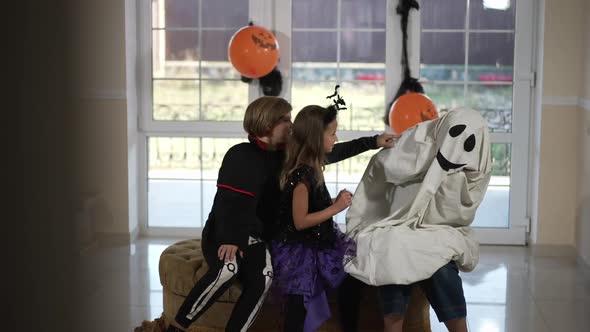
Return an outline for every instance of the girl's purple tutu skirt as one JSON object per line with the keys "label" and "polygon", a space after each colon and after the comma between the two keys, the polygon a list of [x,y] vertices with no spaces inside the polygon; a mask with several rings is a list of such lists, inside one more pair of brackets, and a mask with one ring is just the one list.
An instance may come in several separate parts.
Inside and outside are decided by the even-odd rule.
{"label": "girl's purple tutu skirt", "polygon": [[326,320],[331,316],[327,301],[326,290],[338,287],[346,276],[343,264],[345,258],[354,256],[356,247],[354,241],[348,238],[334,225],[336,234],[334,244],[325,248],[320,248],[300,243],[273,242],[271,249],[273,260],[273,286],[283,295],[292,294],[304,296],[304,301],[307,311],[305,326],[305,331],[314,331]]}

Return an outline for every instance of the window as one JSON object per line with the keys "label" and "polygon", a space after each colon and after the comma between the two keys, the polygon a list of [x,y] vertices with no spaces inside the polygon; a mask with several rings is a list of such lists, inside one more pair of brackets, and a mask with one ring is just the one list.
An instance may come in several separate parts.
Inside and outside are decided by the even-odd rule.
{"label": "window", "polygon": [[150,227],[182,227],[191,228],[203,226],[213,202],[214,195],[216,190],[216,181],[219,168],[226,151],[232,146],[245,140],[238,138],[176,137],[169,137],[153,136],[148,138],[149,160],[148,183],[148,217]]}
{"label": "window", "polygon": [[[153,0],[138,2],[146,20],[141,22],[142,52],[149,61],[142,65],[141,133],[145,138],[145,158],[144,173],[147,185],[144,200],[147,229],[196,229],[202,226],[210,209],[218,170],[225,151],[232,145],[246,139],[241,124],[243,113],[248,103],[261,94],[256,86],[244,84],[227,59],[227,46],[232,35],[251,21],[275,32],[282,52],[279,67],[284,77],[283,96],[292,102],[294,117],[303,106],[311,104],[327,105],[336,83],[349,108],[340,113],[338,137],[343,141],[384,132],[383,112],[397,89],[401,78],[399,17],[395,12],[396,1],[383,0],[254,0],[242,1],[220,0]],[[527,219],[527,155],[515,151],[527,151],[530,101],[530,75],[532,22],[518,14],[531,11],[532,3],[528,0],[494,2],[479,0],[421,0],[421,9],[410,22],[410,61],[414,76],[420,76],[427,94],[441,111],[462,105],[478,109],[487,120],[492,133],[493,179],[476,221],[483,237],[508,238],[510,243],[522,241]],[[326,179],[329,190],[334,196],[342,188],[354,191],[374,151],[370,151],[326,168]],[[345,214],[341,212],[336,221],[343,223]]]}
{"label": "window", "polygon": [[[530,72],[531,59],[523,55],[530,54],[530,49],[518,41],[530,37],[532,27],[518,20],[518,13],[532,12],[528,1],[500,1],[454,0],[444,1],[422,0],[420,15],[420,77],[427,82],[424,86],[426,92],[435,102],[440,110],[461,106],[466,106],[478,110],[487,121],[491,132],[493,172],[486,196],[479,209],[473,226],[478,227],[484,242],[506,241],[499,238],[511,233],[515,242],[523,243],[525,236],[525,229],[528,225],[526,207],[526,186],[519,181],[526,176],[526,156],[516,155],[513,151],[525,151],[528,143],[528,124],[530,105],[531,82],[515,81],[515,73]],[[516,62],[517,57],[523,60]]]}
{"label": "window", "polygon": [[336,82],[341,85],[343,97],[347,102],[348,109],[339,115],[339,130],[384,130],[384,125],[381,119],[383,113],[385,96],[385,65],[386,1],[381,0],[361,1],[346,1],[336,0],[324,1],[302,0],[293,2],[292,21],[292,102],[296,111],[305,105],[314,104],[325,105],[328,101],[324,98],[332,92]]}
{"label": "window", "polygon": [[142,130],[145,137],[147,191],[144,196],[147,223],[143,226],[149,228],[201,228],[212,204],[218,170],[226,150],[232,145],[245,140],[241,124],[244,108],[249,99],[249,86],[240,80],[240,76],[233,68],[227,57],[227,46],[234,33],[249,22],[249,1],[209,0],[154,0],[140,3],[140,8],[152,19],[143,23],[144,41],[144,51],[150,55],[151,63],[144,63],[143,82],[149,82],[143,87]]}
{"label": "window", "polygon": [[152,7],[152,87],[153,95],[152,118],[156,121],[225,121],[230,120],[241,121],[241,112],[244,104],[248,103],[248,87],[240,81],[240,76],[233,68],[227,59],[227,46],[231,37],[237,29],[248,24],[248,3],[244,1],[234,2],[226,0],[152,0]]}

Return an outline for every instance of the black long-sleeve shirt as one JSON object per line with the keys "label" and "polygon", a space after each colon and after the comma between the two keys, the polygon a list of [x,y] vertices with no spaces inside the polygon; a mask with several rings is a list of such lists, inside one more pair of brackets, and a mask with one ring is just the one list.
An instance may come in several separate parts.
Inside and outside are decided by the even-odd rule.
{"label": "black long-sleeve shirt", "polygon": [[[247,245],[250,236],[268,241],[272,238],[278,215],[281,194],[279,184],[279,178],[284,157],[284,151],[269,151],[262,142],[250,137],[250,142],[237,144],[228,150],[220,168],[217,183],[217,190],[211,211],[203,231],[203,237],[217,245],[226,244],[232,244],[244,249]],[[337,162],[377,147],[376,136],[361,138],[341,143],[335,144],[332,152],[326,155],[327,164]]]}

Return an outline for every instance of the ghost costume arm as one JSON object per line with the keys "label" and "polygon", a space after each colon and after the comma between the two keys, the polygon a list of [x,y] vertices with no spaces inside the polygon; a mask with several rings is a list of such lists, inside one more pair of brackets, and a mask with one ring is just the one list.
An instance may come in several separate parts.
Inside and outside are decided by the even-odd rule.
{"label": "ghost costume arm", "polygon": [[435,143],[430,137],[429,133],[434,130],[434,123],[424,123],[423,125],[411,128],[405,131],[396,144],[394,148],[380,151],[375,161],[383,169],[385,181],[391,183],[398,185],[405,185],[414,182],[423,178],[437,152]]}

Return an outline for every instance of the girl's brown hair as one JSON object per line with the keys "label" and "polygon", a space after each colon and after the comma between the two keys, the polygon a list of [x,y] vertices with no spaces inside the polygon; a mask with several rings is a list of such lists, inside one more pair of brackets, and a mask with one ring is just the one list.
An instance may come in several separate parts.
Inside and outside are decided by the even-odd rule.
{"label": "girl's brown hair", "polygon": [[281,190],[283,188],[290,174],[298,168],[304,165],[311,166],[314,170],[318,186],[324,182],[323,173],[325,162],[325,153],[323,145],[323,139],[325,130],[329,123],[335,119],[338,111],[332,107],[325,108],[317,105],[310,105],[303,108],[297,115],[293,123],[291,136],[290,136],[286,151],[286,157],[280,179]]}
{"label": "girl's brown hair", "polygon": [[253,101],[247,108],[244,116],[243,125],[246,132],[250,135],[258,137],[268,136],[273,127],[280,121],[283,116],[291,111],[292,107],[289,102],[282,98],[270,96],[263,96]]}

